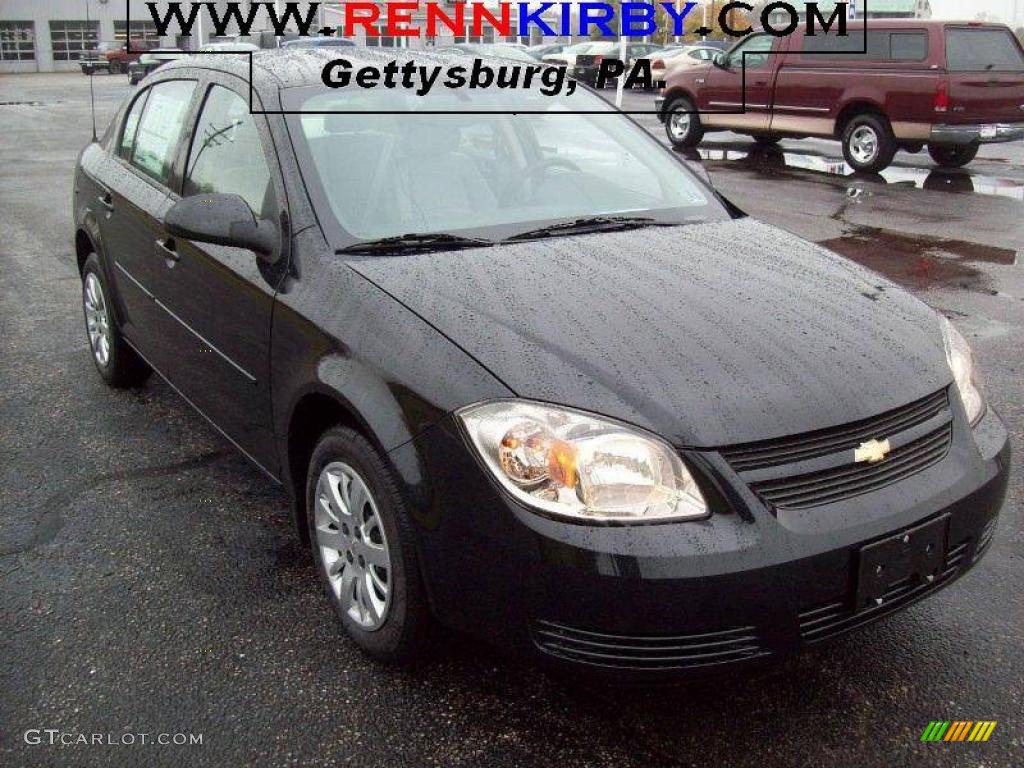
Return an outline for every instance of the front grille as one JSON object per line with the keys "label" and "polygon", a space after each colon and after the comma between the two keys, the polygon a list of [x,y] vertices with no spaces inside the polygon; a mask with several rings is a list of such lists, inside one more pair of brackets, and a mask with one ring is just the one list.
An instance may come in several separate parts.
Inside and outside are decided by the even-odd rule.
{"label": "front grille", "polygon": [[885,487],[930,467],[942,460],[948,452],[952,441],[952,424],[947,424],[891,452],[884,462],[876,464],[846,464],[818,472],[775,479],[751,484],[751,488],[766,502],[778,508],[789,509],[803,509],[840,501]]}
{"label": "front grille", "polygon": [[848,632],[889,614],[939,589],[956,577],[963,565],[967,552],[969,541],[965,541],[948,552],[942,569],[931,582],[914,578],[910,578],[891,585],[883,597],[881,603],[856,613],[848,601],[839,601],[814,608],[800,614],[799,618],[801,638],[808,643],[813,643]]}
{"label": "front grille", "polygon": [[762,645],[753,627],[739,627],[710,633],[672,636],[638,636],[615,634],[578,629],[546,621],[536,621],[534,628],[535,644],[544,652],[573,662],[608,668],[640,670],[676,670],[709,667],[757,658],[769,653]]}
{"label": "front grille", "polygon": [[816,431],[800,435],[724,448],[719,451],[736,472],[745,472],[802,461],[840,452],[857,446],[866,440],[899,433],[925,422],[949,408],[948,390],[942,390],[909,405],[882,415],[830,429]]}

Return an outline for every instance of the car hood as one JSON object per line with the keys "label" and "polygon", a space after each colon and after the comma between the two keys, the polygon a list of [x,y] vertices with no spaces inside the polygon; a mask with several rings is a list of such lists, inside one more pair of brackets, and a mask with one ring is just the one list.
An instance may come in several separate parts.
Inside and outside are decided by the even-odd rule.
{"label": "car hood", "polygon": [[728,222],[545,239],[498,247],[391,257],[356,257],[350,266],[445,334],[521,397],[563,404],[621,419],[659,433],[678,446],[717,447],[801,433],[872,417],[935,392],[951,382],[937,316],[931,309],[879,275],[797,237],[747,218]]}

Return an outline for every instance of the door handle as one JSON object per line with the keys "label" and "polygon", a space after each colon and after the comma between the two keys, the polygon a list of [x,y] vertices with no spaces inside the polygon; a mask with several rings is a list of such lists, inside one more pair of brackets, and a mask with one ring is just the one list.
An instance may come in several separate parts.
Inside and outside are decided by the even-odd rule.
{"label": "door handle", "polygon": [[169,238],[165,240],[157,240],[155,244],[156,250],[166,261],[168,267],[173,267],[180,259],[180,254],[177,252],[173,238]]}
{"label": "door handle", "polygon": [[97,197],[97,200],[102,207],[109,212],[113,212],[115,209],[113,202],[111,193],[107,192]]}

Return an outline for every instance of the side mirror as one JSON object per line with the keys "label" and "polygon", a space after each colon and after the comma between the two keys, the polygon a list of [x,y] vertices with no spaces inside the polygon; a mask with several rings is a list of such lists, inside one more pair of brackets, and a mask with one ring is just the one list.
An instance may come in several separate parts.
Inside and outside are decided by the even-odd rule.
{"label": "side mirror", "polygon": [[270,221],[258,220],[244,199],[237,194],[197,194],[181,200],[172,207],[165,216],[165,225],[169,234],[175,237],[205,243],[249,249],[266,261],[275,262],[280,251],[280,237],[277,227]]}
{"label": "side mirror", "polygon": [[725,53],[719,52],[713,55],[713,57],[711,61],[714,66],[720,69],[727,70],[729,69],[727,57]]}

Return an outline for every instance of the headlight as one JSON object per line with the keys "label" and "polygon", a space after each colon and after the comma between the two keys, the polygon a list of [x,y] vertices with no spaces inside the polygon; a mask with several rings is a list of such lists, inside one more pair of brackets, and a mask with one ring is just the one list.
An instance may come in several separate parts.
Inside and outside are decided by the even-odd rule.
{"label": "headlight", "polygon": [[561,517],[600,522],[642,522],[695,519],[708,515],[707,506],[691,474],[670,445],[640,431],[600,417],[568,409],[520,401],[500,401],[465,408],[457,413],[475,448],[494,477],[512,496],[530,507]]}
{"label": "headlight", "polygon": [[969,344],[947,318],[941,318],[947,362],[952,372],[971,426],[976,425],[985,412],[986,406],[979,375],[976,369],[973,352]]}

